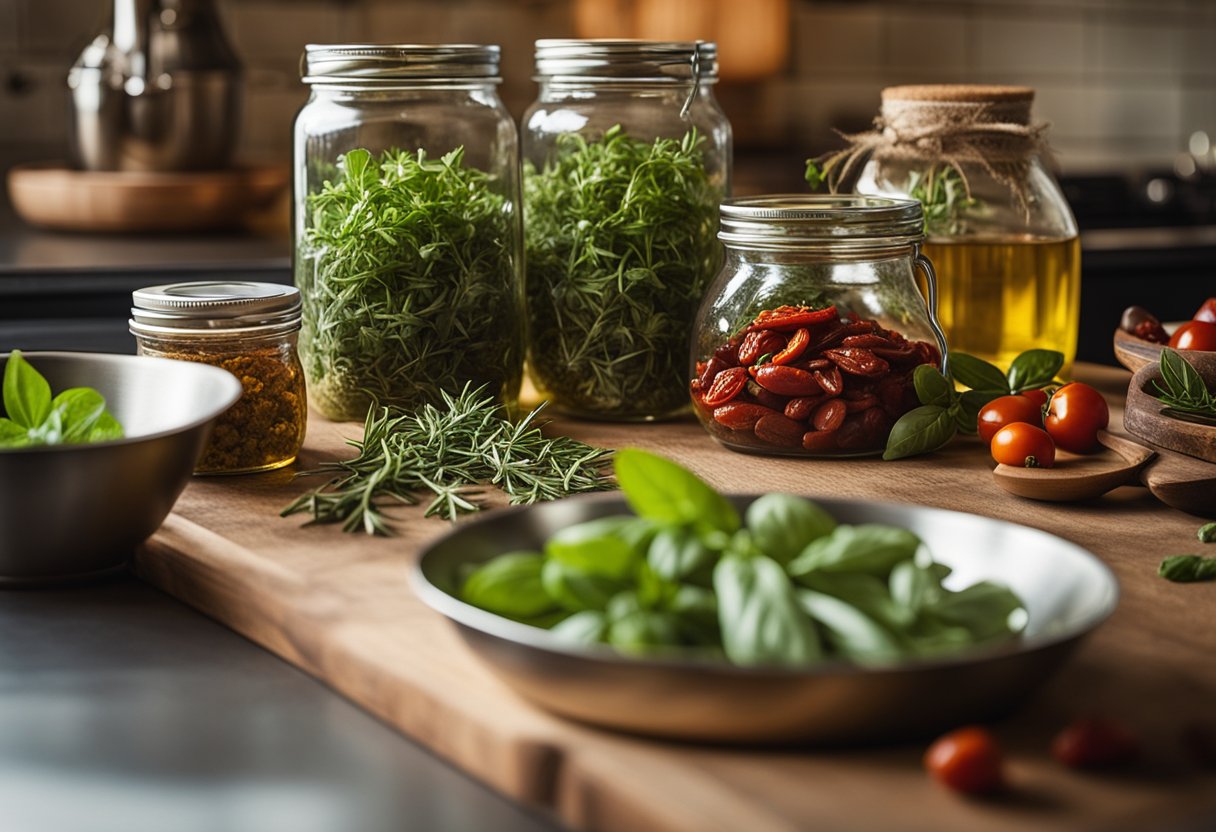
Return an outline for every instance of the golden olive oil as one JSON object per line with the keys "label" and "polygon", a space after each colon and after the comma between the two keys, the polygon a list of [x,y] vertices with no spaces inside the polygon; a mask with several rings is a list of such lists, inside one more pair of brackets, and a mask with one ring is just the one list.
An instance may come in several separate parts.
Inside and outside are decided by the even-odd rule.
{"label": "golden olive oil", "polygon": [[1006,369],[1018,354],[1031,348],[1055,349],[1065,355],[1065,373],[1071,366],[1076,356],[1080,294],[1080,246],[1078,237],[1054,239],[1020,236],[995,238],[931,240],[924,245],[924,253],[934,263],[939,287],[938,315],[951,350],[970,353]]}

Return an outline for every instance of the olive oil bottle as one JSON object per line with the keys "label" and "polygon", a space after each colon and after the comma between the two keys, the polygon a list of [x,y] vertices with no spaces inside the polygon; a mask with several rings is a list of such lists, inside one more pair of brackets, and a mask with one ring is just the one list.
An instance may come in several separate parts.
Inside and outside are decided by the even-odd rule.
{"label": "olive oil bottle", "polygon": [[982,237],[930,238],[923,251],[935,266],[939,290],[938,317],[952,351],[968,352],[1006,369],[1020,352],[1035,348],[1051,349],[1064,353],[1066,374],[1076,357],[1080,296],[1080,245],[1077,236],[1058,239],[1013,235],[1006,237]]}

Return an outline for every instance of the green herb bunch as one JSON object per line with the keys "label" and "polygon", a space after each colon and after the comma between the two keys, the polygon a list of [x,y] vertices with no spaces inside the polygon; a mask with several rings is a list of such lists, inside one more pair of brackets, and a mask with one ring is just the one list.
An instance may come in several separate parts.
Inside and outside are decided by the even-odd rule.
{"label": "green herb bunch", "polygon": [[[1058,351],[1031,349],[1016,357],[1007,374],[995,366],[970,354],[950,352],[948,364],[952,375],[947,376],[932,365],[918,365],[913,372],[914,386],[921,405],[902,416],[891,429],[883,459],[892,460],[935,451],[947,444],[957,433],[976,434],[979,411],[988,403],[999,397],[1042,388],[1052,384],[1063,365],[1064,355]],[[955,381],[971,389],[959,392],[955,388]]]}
{"label": "green herb bunch", "polygon": [[517,223],[512,202],[499,192],[502,186],[493,176],[464,164],[462,147],[435,161],[422,152],[386,151],[377,159],[361,148],[344,155],[339,176],[305,199],[307,215],[298,253],[296,279],[302,295],[303,315],[300,350],[312,401],[327,417],[345,420],[362,418],[372,403],[409,409],[440,402],[442,392],[458,393],[468,381],[508,400],[516,394],[522,369],[522,327],[516,253]]}
{"label": "green herb bunch", "polygon": [[3,378],[3,400],[5,416],[0,418],[0,448],[16,448],[45,445],[93,443],[123,438],[123,427],[107,409],[104,397],[96,389],[85,387],[69,388],[52,397],[52,390],[47,380],[25,360],[20,351],[14,349],[6,363]]}
{"label": "green herb bunch", "polygon": [[615,456],[616,477],[636,516],[609,516],[565,528],[550,536],[541,551],[508,552],[477,567],[458,588],[462,600],[517,621],[548,628],[558,637],[576,644],[606,643],[624,652],[650,654],[682,650],[743,665],[804,665],[831,658],[880,663],[910,657],[940,655],[1015,636],[1027,621],[1022,601],[1007,588],[987,581],[956,590],[942,584],[952,570],[932,560],[919,538],[907,529],[875,524],[841,525],[821,507],[794,494],[767,494],[751,503],[742,519],[732,504],[689,471],[663,457],[628,448]]}
{"label": "green herb bunch", "polygon": [[718,267],[717,216],[722,187],[706,171],[697,131],[691,130],[679,141],[661,138],[651,142],[636,140],[616,126],[593,142],[576,133],[558,136],[555,154],[541,169],[525,164],[524,190],[531,367],[561,407],[586,415],[623,418],[669,414],[687,404],[685,378],[693,319],[703,293]]}
{"label": "green herb bunch", "polygon": [[454,521],[459,514],[479,510],[475,486],[490,484],[505,490],[513,504],[550,500],[576,493],[612,488],[605,466],[611,453],[567,437],[546,438],[539,417],[543,404],[517,423],[508,419],[504,409],[485,389],[467,386],[456,396],[440,390],[441,406],[427,404],[411,412],[388,406],[368,412],[362,440],[349,442],[360,452],[352,459],[327,464],[301,475],[330,474],[333,480],[305,494],[282,511],[283,516],[308,512],[316,523],[342,523],[346,532],[362,530],[369,534],[391,534],[392,528],[383,510],[386,505],[419,503],[419,493],[432,496],[425,516],[440,515]]}
{"label": "green herb bunch", "polygon": [[1161,354],[1159,367],[1162,378],[1161,382],[1153,382],[1158,394],[1157,398],[1166,406],[1162,412],[1175,418],[1207,424],[1216,424],[1216,396],[1208,388],[1200,374],[1177,352],[1165,347]]}
{"label": "green herb bunch", "polygon": [[[909,196],[922,202],[926,235],[955,236],[964,232],[967,213],[984,205],[972,196],[964,176],[956,165],[947,163],[929,165],[926,169],[910,171],[905,188]],[[816,159],[807,159],[804,177],[812,191],[818,191],[826,185],[834,194],[842,183],[840,164],[847,156],[837,153],[829,155],[823,163]]]}

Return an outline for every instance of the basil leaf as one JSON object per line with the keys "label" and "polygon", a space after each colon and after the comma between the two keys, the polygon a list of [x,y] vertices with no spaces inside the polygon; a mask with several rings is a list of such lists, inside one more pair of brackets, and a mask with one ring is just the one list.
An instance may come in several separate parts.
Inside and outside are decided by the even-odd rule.
{"label": "basil leaf", "polygon": [[974,640],[971,634],[966,628],[949,624],[929,614],[924,614],[917,621],[910,634],[910,645],[916,654],[922,656],[936,656],[956,653],[972,644]]}
{"label": "basil leaf", "polygon": [[1204,525],[1199,528],[1197,532],[1197,537],[1200,542],[1205,543],[1216,543],[1216,522],[1212,522]]}
{"label": "basil leaf", "polygon": [[983,581],[956,592],[944,591],[929,609],[933,616],[946,624],[966,628],[975,641],[983,641],[1019,632],[1025,626],[1026,614],[1020,599],[1007,587],[987,581]]}
{"label": "basil leaf", "polygon": [[731,555],[720,560],[714,571],[714,586],[718,600],[718,616],[725,653],[732,662],[742,665],[772,664],[801,665],[818,659],[821,654],[819,639],[813,623],[798,604],[792,584],[779,563],[765,556],[743,557]]}
{"label": "basil leaf", "polygon": [[647,553],[647,562],[658,576],[669,581],[688,579],[696,575],[703,581],[709,579],[716,554],[690,527],[668,527],[658,531],[650,543]]}
{"label": "basil leaf", "polygon": [[635,609],[615,618],[610,615],[606,637],[607,642],[622,651],[642,654],[651,652],[655,652],[656,648],[675,647],[681,643],[680,627],[675,616],[666,612],[642,609]]}
{"label": "basil leaf", "polygon": [[831,532],[837,525],[835,519],[822,508],[809,500],[791,494],[772,493],[761,496],[751,503],[745,512],[746,524],[754,544],[760,552],[782,564],[787,563],[800,553],[810,542]]}
{"label": "basil leaf", "polygon": [[615,458],[615,471],[618,482],[629,504],[639,516],[666,523],[693,524],[700,530],[717,530],[732,532],[740,527],[739,515],[728,501],[692,472],[665,458],[638,449],[628,448],[617,451]]}
{"label": "basil leaf", "polygon": [[87,442],[94,427],[105,411],[105,400],[99,392],[91,388],[78,387],[65,390],[52,399],[52,407],[60,411],[64,428],[64,441],[71,443]]}
{"label": "basil leaf", "polygon": [[28,430],[10,419],[0,416],[0,448],[8,448],[23,447],[29,445],[31,441]]}
{"label": "basil leaf", "polygon": [[977,390],[998,390],[1005,394],[1010,392],[1007,376],[999,368],[983,360],[969,354],[951,352],[949,356],[949,364],[953,377],[959,382],[967,387]]}
{"label": "basil leaf", "polygon": [[956,434],[956,423],[949,410],[936,405],[923,405],[903,415],[892,427],[883,456],[883,460],[893,460],[934,451],[944,446]]}
{"label": "basil leaf", "polygon": [[[798,583],[818,593],[830,596],[850,605],[896,634],[911,625],[915,617],[915,608],[896,601],[885,582],[875,576],[863,573],[834,573],[818,571],[800,577]],[[895,568],[913,563],[906,560]]]}
{"label": "basil leaf", "polygon": [[942,581],[950,574],[951,569],[943,564],[931,563],[924,565],[918,564],[913,561],[906,561],[898,564],[893,568],[888,583],[891,596],[894,602],[914,613],[936,602],[942,592]]}
{"label": "basil leaf", "polygon": [[1038,389],[1052,382],[1063,366],[1064,356],[1062,352],[1040,349],[1033,349],[1023,352],[1014,359],[1007,374],[1009,391],[1015,393],[1033,389]]}
{"label": "basil leaf", "polygon": [[690,643],[704,646],[719,647],[721,643],[721,638],[718,620],[718,607],[716,597],[712,591],[699,587],[685,585],[680,587],[668,603],[668,610],[676,616],[683,634]]}
{"label": "basil leaf", "polygon": [[51,412],[51,389],[47,380],[23,358],[20,351],[14,350],[7,361],[3,381],[3,402],[7,417],[20,426],[29,429],[37,429],[46,421]]}
{"label": "basil leaf", "polygon": [[1179,555],[1165,558],[1159,565],[1158,574],[1162,577],[1173,582],[1196,582],[1212,580],[1216,580],[1216,558],[1205,557],[1194,555]]}
{"label": "basil leaf", "polygon": [[840,525],[829,535],[813,541],[788,567],[790,575],[797,578],[819,570],[831,572],[861,572],[886,578],[895,565],[902,561],[913,559],[921,544],[919,537],[906,529],[876,524]]}
{"label": "basil leaf", "polygon": [[902,653],[900,642],[892,633],[872,618],[847,602],[829,595],[808,590],[799,590],[797,594],[798,602],[806,613],[821,624],[827,632],[828,638],[836,651],[848,658],[861,662],[897,659]]}
{"label": "basil leaf", "polygon": [[949,407],[955,397],[953,386],[937,367],[927,364],[916,365],[913,374],[913,382],[919,401],[925,405],[935,405],[941,407]]}
{"label": "basil leaf", "polygon": [[550,632],[564,642],[571,644],[584,646],[594,644],[603,640],[607,629],[607,618],[603,612],[592,610],[586,610],[569,616],[551,628]]}
{"label": "basil leaf", "polygon": [[29,434],[32,444],[44,444],[51,445],[64,442],[62,410],[52,409],[44,421],[36,427],[29,430]]}
{"label": "basil leaf", "polygon": [[565,609],[574,612],[586,610],[604,610],[613,596],[627,587],[624,581],[598,574],[585,572],[555,559],[549,559],[544,562],[541,572],[542,585],[547,595]]}
{"label": "basil leaf", "polygon": [[978,417],[980,410],[991,401],[1008,394],[1000,391],[987,391],[967,390],[962,393],[950,410],[958,430],[968,435],[973,435],[977,434]]}
{"label": "basil leaf", "polygon": [[618,578],[629,577],[640,560],[642,553],[632,540],[626,536],[628,530],[640,523],[636,518],[622,516],[596,519],[565,528],[552,535],[545,545],[545,555],[573,568],[589,573]]}
{"label": "basil leaf", "polygon": [[541,576],[543,557],[535,552],[512,552],[494,558],[474,570],[465,581],[460,593],[461,600],[478,607],[509,618],[518,619],[541,615],[555,610],[557,606],[545,591]]}
{"label": "basil leaf", "polygon": [[91,428],[83,441],[91,443],[119,439],[123,438],[125,434],[122,425],[106,410],[98,418]]}

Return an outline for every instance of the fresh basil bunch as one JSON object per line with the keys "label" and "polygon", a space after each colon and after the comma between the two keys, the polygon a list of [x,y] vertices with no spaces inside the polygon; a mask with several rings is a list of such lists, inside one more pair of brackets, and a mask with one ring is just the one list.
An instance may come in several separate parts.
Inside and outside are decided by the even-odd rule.
{"label": "fresh basil bunch", "polygon": [[[999,397],[1042,388],[1053,383],[1063,365],[1064,355],[1057,351],[1034,349],[1022,353],[1013,361],[1007,374],[997,367],[970,354],[951,352],[949,356],[950,378],[932,365],[920,365],[915,368],[913,381],[921,406],[908,412],[897,421],[890,432],[883,458],[893,460],[935,451],[947,444],[958,432],[973,435],[977,432],[978,413],[985,405]],[[957,392],[955,382],[972,389]]]}
{"label": "fresh basil bunch", "polygon": [[919,538],[908,530],[875,524],[842,525],[817,504],[795,495],[772,493],[753,501],[742,519],[731,503],[692,473],[672,461],[640,450],[626,448],[615,455],[616,476],[635,515],[606,517],[562,529],[547,540],[541,552],[510,552],[477,567],[466,579],[459,595],[467,602],[514,620],[547,628],[564,640],[578,644],[605,643],[627,653],[650,654],[682,650],[723,658],[738,665],[804,665],[831,657],[864,663],[951,652],[978,643],[1017,635],[1026,618],[1022,603],[1009,589],[986,581],[958,591],[942,586],[951,569],[932,560]]}
{"label": "fresh basil bunch", "polygon": [[3,382],[3,400],[6,417],[0,417],[0,449],[43,445],[91,443],[123,438],[123,427],[106,409],[105,399],[96,389],[84,387],[70,388],[53,397],[48,381],[22,357],[20,351],[14,350],[6,363]]}

